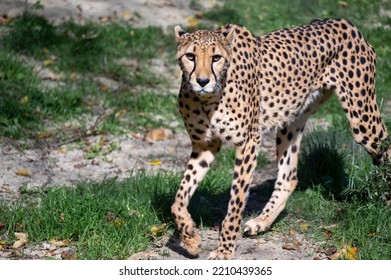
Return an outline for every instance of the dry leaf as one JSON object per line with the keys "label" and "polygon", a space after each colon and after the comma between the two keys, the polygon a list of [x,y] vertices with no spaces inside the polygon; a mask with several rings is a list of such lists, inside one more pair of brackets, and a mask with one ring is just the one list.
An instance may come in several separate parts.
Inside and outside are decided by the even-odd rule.
{"label": "dry leaf", "polygon": [[173,133],[171,130],[166,128],[161,127],[156,129],[155,129],[147,133],[146,138],[147,138],[154,141],[163,141],[168,139],[172,137]]}
{"label": "dry leaf", "polygon": [[282,249],[287,250],[297,250],[298,248],[297,244],[289,243],[285,243],[284,245],[283,243]]}
{"label": "dry leaf", "polygon": [[[1,230],[5,227],[5,223],[1,222],[0,223],[0,230]],[[1,243],[1,239],[0,241]]]}
{"label": "dry leaf", "polygon": [[332,238],[333,234],[331,230],[326,230],[326,238],[328,239]]}
{"label": "dry leaf", "polygon": [[47,59],[43,61],[43,64],[46,66],[50,65],[54,63],[54,60],[50,59]]}
{"label": "dry leaf", "polygon": [[36,134],[36,137],[39,139],[44,139],[49,138],[53,136],[53,133],[51,132],[47,132],[43,133],[40,133]]}
{"label": "dry leaf", "polygon": [[338,251],[333,254],[327,257],[331,260],[337,260],[339,259],[341,255],[341,251]]}
{"label": "dry leaf", "polygon": [[40,75],[39,74],[40,78],[47,80],[58,81],[61,79],[60,75],[53,72],[54,71],[46,70],[48,71],[43,71]]}
{"label": "dry leaf", "polygon": [[356,247],[352,247],[349,243],[344,243],[340,246],[342,247],[336,252],[330,256],[328,258],[331,260],[336,260],[342,258],[342,259],[355,260],[357,259],[357,249]]}
{"label": "dry leaf", "polygon": [[32,175],[25,169],[20,169],[16,171],[15,174],[21,176],[31,177]]}
{"label": "dry leaf", "polygon": [[62,247],[67,246],[68,242],[67,240],[62,240],[52,239],[48,241],[50,242],[49,243],[52,245],[54,245],[58,247]]}
{"label": "dry leaf", "polygon": [[15,232],[14,234],[15,236],[18,240],[15,242],[14,243],[12,247],[15,249],[17,249],[21,247],[27,243],[27,239],[28,237],[27,233],[23,233]]}
{"label": "dry leaf", "polygon": [[74,168],[79,169],[83,168],[87,165],[84,163],[76,163],[75,165],[74,163]]}
{"label": "dry leaf", "polygon": [[168,224],[164,223],[159,226],[153,226],[150,228],[151,234],[154,237],[160,236],[164,234],[164,230],[167,225]]}
{"label": "dry leaf", "polygon": [[61,253],[61,258],[65,260],[77,260],[77,253],[75,252],[69,251],[65,251]]}
{"label": "dry leaf", "polygon": [[60,149],[56,152],[63,154],[67,153],[67,149],[66,148],[62,148]]}
{"label": "dry leaf", "polygon": [[28,103],[29,99],[29,97],[27,96],[22,97],[19,101],[19,103],[23,105],[24,104]]}
{"label": "dry leaf", "polygon": [[346,246],[345,248],[344,257],[345,258],[351,260],[357,260],[357,247]]}
{"label": "dry leaf", "polygon": [[289,235],[292,237],[296,236],[295,235],[295,231],[291,226],[289,230]]}
{"label": "dry leaf", "polygon": [[329,247],[322,250],[322,252],[326,254],[328,256],[330,256],[334,254],[335,252],[336,254],[337,248],[333,246],[331,247]]}
{"label": "dry leaf", "polygon": [[0,18],[0,24],[5,24],[10,22],[11,20],[12,19],[6,16],[8,15],[1,15]]}
{"label": "dry leaf", "polygon": [[119,228],[124,224],[124,220],[118,219],[120,218],[115,218],[113,223],[115,227]]}
{"label": "dry leaf", "polygon": [[159,160],[154,160],[156,161],[151,161],[150,164],[151,165],[153,166],[160,165],[163,163]]}
{"label": "dry leaf", "polygon": [[348,7],[349,4],[347,2],[343,1],[339,1],[339,5],[342,7]]}
{"label": "dry leaf", "polygon": [[305,224],[300,224],[299,226],[300,230],[305,231],[307,231],[309,227],[309,224],[303,223]]}
{"label": "dry leaf", "polygon": [[194,17],[190,17],[187,19],[188,25],[188,26],[190,29],[194,29],[201,23]]}

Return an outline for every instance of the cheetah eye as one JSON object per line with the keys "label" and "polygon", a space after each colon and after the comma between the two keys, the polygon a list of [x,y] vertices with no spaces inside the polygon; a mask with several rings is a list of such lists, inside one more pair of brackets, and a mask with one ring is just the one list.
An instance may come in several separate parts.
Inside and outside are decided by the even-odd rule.
{"label": "cheetah eye", "polygon": [[195,55],[191,53],[186,53],[185,55],[188,60],[193,61],[195,60]]}
{"label": "cheetah eye", "polygon": [[215,55],[212,57],[212,61],[214,62],[218,62],[222,57],[221,55]]}

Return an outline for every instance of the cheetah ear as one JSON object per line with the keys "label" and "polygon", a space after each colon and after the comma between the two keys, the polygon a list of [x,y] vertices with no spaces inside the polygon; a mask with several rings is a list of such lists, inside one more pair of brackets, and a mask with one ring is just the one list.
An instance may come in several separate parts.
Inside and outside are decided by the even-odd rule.
{"label": "cheetah ear", "polygon": [[227,35],[225,37],[226,42],[230,45],[232,45],[235,38],[235,29],[232,25],[228,31],[227,30]]}
{"label": "cheetah ear", "polygon": [[186,31],[182,29],[179,25],[175,26],[174,28],[176,40],[178,43],[183,41],[184,37],[183,35],[187,33]]}

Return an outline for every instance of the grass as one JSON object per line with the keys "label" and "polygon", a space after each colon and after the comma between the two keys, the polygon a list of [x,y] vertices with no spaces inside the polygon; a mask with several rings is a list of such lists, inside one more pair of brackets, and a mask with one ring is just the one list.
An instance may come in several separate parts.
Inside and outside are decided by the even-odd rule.
{"label": "grass", "polygon": [[[176,116],[172,114],[176,104],[175,98],[167,92],[163,94],[157,94],[167,83],[151,71],[151,60],[160,58],[171,49],[175,49],[173,41],[158,27],[136,28],[118,23],[101,24],[89,23],[82,25],[71,23],[64,23],[58,26],[53,26],[44,18],[26,11],[22,16],[0,27],[3,34],[0,39],[0,85],[0,135],[15,138],[32,138],[37,131],[43,133],[49,122],[53,128],[62,125],[65,119],[83,120],[96,118],[97,108],[112,112],[110,117],[103,119],[98,129],[98,133],[106,132],[113,133],[121,131],[124,120],[128,125],[127,129],[135,129],[145,128],[146,122],[153,128],[163,125],[168,125]],[[50,79],[58,82],[54,88],[37,75],[36,68],[48,69],[52,75]],[[111,88],[94,77],[103,77],[118,84],[118,88]],[[158,114],[159,120],[154,119]]]}
{"label": "grass", "polygon": [[[20,201],[10,207],[3,204],[0,208],[0,220],[6,221],[6,232],[20,231],[28,232],[30,241],[38,242],[52,239],[67,240],[72,245],[77,246],[77,254],[79,259],[123,259],[147,247],[149,242],[153,238],[150,228],[161,224],[160,210],[155,193],[160,190],[170,189],[179,182],[177,177],[160,175],[152,176],[141,175],[123,182],[117,182],[114,178],[98,184],[90,183],[81,183],[73,188],[53,188],[45,190],[40,194],[25,193]],[[41,199],[31,199],[35,196]]]}
{"label": "grass", "polygon": [[[70,136],[61,133],[65,121],[76,120],[82,129],[88,128],[88,120],[96,119],[98,111],[110,112],[95,129],[94,133],[125,133],[130,130],[143,131],[178,120],[175,95],[168,93],[165,87],[168,82],[155,74],[150,67],[151,60],[169,56],[174,63],[175,44],[172,37],[164,34],[160,27],[136,28],[120,23],[97,24],[92,22],[82,26],[72,23],[53,26],[42,18],[26,13],[21,17],[0,27],[0,135],[16,139],[36,139],[39,134],[52,130],[65,139]],[[335,97],[315,115],[329,120],[332,126],[327,132],[318,131],[305,137],[299,164],[299,186],[288,202],[285,211],[266,235],[278,230],[287,235],[291,226],[312,240],[323,242],[325,247],[347,243],[357,248],[357,259],[391,259],[391,222],[390,193],[391,163],[375,168],[365,151],[352,140],[347,122]],[[123,259],[136,252],[144,250],[154,239],[175,230],[169,210],[181,177],[175,174],[147,174],[139,173],[124,181],[109,179],[99,183],[81,182],[75,187],[60,186],[35,192],[25,189],[20,200],[12,204],[0,203],[0,220],[4,225],[0,230],[0,239],[9,247],[14,241],[13,233],[19,231],[29,233],[29,243],[38,243],[53,239],[66,240],[76,247],[78,259]],[[377,92],[379,104],[390,99],[391,68],[390,49],[391,33],[385,26],[391,24],[388,18],[379,16],[381,8],[390,10],[389,2],[349,0],[347,8],[342,6],[337,1],[317,0],[274,1],[240,1],[226,0],[222,8],[206,13],[205,17],[223,23],[232,22],[244,25],[257,34],[308,22],[314,18],[335,17],[348,18],[356,24],[376,50],[378,56],[377,77]],[[193,197],[189,210],[196,222],[204,227],[209,227],[222,220],[226,212],[235,151],[228,149],[219,154],[214,165]],[[60,76],[54,87],[37,75],[36,66],[45,68]],[[119,84],[119,88],[111,88],[98,82],[95,77],[109,78]],[[270,160],[261,154],[258,160],[258,170]],[[391,132],[391,117],[389,113],[384,115],[386,126]],[[165,224],[157,233],[154,228]]]}

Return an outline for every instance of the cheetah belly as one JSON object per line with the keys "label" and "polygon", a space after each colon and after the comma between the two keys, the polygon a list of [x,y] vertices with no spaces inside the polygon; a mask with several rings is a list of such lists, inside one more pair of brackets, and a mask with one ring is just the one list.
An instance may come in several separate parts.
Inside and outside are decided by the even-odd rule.
{"label": "cheetah belly", "polygon": [[313,103],[322,96],[322,92],[318,90],[314,90],[303,100],[296,99],[300,102],[301,106],[294,106],[292,102],[290,102],[282,107],[278,108],[271,108],[266,105],[266,106],[260,108],[261,113],[260,118],[260,126],[261,130],[265,131],[269,131],[277,128],[281,128],[286,126],[293,122],[310,108]]}

